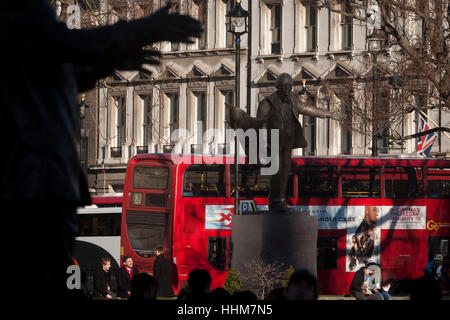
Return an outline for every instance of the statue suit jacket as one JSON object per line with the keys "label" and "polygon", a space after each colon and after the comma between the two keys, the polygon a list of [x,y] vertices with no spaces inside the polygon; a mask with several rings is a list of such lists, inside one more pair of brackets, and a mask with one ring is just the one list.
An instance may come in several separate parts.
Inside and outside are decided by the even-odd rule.
{"label": "statue suit jacket", "polygon": [[[303,148],[307,146],[307,142],[304,136],[303,130],[298,118],[299,114],[303,114],[322,118],[332,116],[329,111],[309,106],[313,100],[311,98],[306,105],[301,103],[297,94],[291,93],[289,98],[291,107],[291,113],[295,120],[294,123],[294,141],[293,148]],[[282,105],[281,99],[277,91],[260,102],[257,112],[257,118],[263,118],[267,117],[269,113],[274,112],[276,107]],[[270,121],[270,114],[267,129],[281,129],[288,124],[283,123],[277,123],[277,121]]]}

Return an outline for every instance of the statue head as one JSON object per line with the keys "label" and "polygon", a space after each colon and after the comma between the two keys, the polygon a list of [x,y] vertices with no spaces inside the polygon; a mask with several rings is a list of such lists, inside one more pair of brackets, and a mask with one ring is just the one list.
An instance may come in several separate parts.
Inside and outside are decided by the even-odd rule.
{"label": "statue head", "polygon": [[287,73],[281,73],[276,80],[276,86],[278,94],[284,97],[285,97],[289,96],[292,91],[293,85],[293,80],[291,76]]}

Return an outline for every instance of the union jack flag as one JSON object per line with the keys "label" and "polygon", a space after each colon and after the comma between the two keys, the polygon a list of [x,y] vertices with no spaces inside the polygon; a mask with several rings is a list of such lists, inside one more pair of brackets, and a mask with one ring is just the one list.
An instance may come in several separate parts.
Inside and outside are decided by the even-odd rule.
{"label": "union jack flag", "polygon": [[[426,135],[421,136],[418,138],[417,149],[417,155],[419,156],[428,157],[432,148],[436,135],[435,133],[431,133]],[[430,129],[429,126],[423,117],[419,113],[419,120],[420,122],[418,132],[422,132],[426,131]]]}

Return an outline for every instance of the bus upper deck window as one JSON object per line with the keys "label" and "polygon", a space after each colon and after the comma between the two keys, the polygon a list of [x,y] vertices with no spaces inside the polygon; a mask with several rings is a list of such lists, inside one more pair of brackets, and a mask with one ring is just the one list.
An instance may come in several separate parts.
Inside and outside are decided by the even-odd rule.
{"label": "bus upper deck window", "polygon": [[[252,164],[244,164],[239,166],[239,177],[240,179],[238,187],[239,191],[239,195],[242,197],[268,197],[269,193],[271,175],[261,175],[261,166]],[[235,180],[235,173],[234,165],[230,165],[230,187],[231,195],[234,196]],[[289,180],[287,191],[287,197],[294,197],[294,188],[293,186],[294,176],[291,172]]]}
{"label": "bus upper deck window", "polygon": [[154,167],[142,166],[138,166],[134,168],[133,181],[133,188],[142,189],[157,189],[162,190],[166,189],[168,185],[169,169],[166,167]]}
{"label": "bus upper deck window", "polygon": [[226,197],[226,174],[225,165],[191,165],[186,170],[184,174],[183,185],[183,196],[188,197]]}
{"label": "bus upper deck window", "polygon": [[426,193],[428,198],[432,198],[449,199],[450,197],[450,168],[428,168],[427,175]]}
{"label": "bus upper deck window", "polygon": [[337,166],[297,166],[299,198],[332,198],[338,196],[338,181]]}
{"label": "bus upper deck window", "polygon": [[354,167],[342,167],[341,172],[342,197],[351,198],[381,198],[381,167]]}
{"label": "bus upper deck window", "polygon": [[384,171],[385,187],[385,198],[407,199],[412,198],[424,198],[423,171],[423,167],[385,167]]}

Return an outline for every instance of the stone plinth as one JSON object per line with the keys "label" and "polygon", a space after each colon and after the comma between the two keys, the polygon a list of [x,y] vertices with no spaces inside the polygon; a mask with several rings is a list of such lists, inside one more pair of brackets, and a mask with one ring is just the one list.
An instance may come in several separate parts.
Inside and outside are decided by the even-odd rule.
{"label": "stone plinth", "polygon": [[278,213],[266,211],[264,212],[256,212],[243,215],[236,215],[232,217],[232,254],[231,267],[235,269],[240,273],[245,271],[245,264],[255,258],[267,263],[277,261],[289,266],[293,266],[296,270],[303,269],[307,269],[317,277],[317,262],[316,253],[318,226],[318,218],[309,216],[308,212]]}

